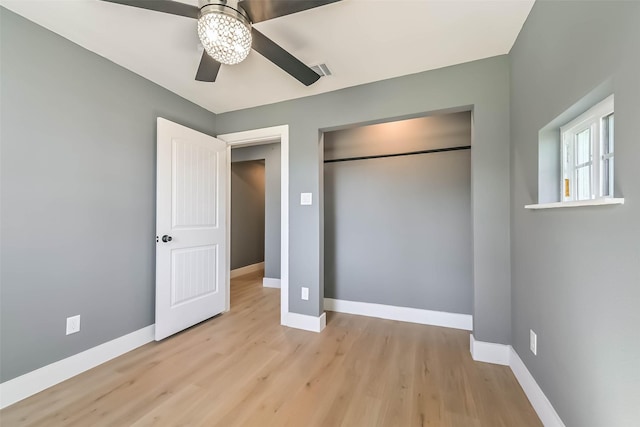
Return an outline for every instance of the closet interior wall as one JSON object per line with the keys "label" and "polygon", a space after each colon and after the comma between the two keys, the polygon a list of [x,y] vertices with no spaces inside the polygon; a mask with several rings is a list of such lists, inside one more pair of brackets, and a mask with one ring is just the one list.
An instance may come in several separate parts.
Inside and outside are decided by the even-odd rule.
{"label": "closet interior wall", "polygon": [[467,314],[471,314],[473,302],[471,198],[470,166],[471,162],[471,112],[462,112],[373,125],[324,133],[324,205],[325,231],[324,254],[326,298]]}

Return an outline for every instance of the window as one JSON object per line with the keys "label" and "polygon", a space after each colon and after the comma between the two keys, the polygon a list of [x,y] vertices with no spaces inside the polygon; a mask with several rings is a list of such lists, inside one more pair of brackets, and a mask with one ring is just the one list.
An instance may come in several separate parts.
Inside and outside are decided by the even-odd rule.
{"label": "window", "polygon": [[613,185],[614,151],[614,99],[612,95],[569,123],[561,127],[562,145],[562,178],[561,187],[562,201],[571,201],[588,200],[614,196]]}

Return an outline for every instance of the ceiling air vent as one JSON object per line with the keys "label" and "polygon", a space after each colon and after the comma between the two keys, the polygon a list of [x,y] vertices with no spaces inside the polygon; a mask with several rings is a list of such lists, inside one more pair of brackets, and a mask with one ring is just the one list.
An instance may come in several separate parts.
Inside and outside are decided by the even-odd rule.
{"label": "ceiling air vent", "polygon": [[322,77],[326,76],[330,76],[333,74],[332,73],[326,64],[322,63],[322,64],[315,65],[311,67],[312,70]]}

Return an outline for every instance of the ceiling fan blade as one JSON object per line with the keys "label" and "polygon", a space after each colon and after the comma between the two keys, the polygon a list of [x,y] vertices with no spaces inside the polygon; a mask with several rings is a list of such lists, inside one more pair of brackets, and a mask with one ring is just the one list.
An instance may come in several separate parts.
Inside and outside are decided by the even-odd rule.
{"label": "ceiling fan blade", "polygon": [[320,77],[317,73],[300,61],[277,44],[258,31],[254,27],[252,30],[252,36],[253,40],[252,47],[259,53],[279,67],[304,84],[308,86],[317,81]]}
{"label": "ceiling fan blade", "polygon": [[196,75],[195,80],[203,82],[215,82],[218,73],[221,65],[221,63],[212,58],[205,50],[203,53]]}
{"label": "ceiling fan blade", "polygon": [[246,11],[253,23],[256,23],[282,16],[291,14],[333,3],[341,0],[242,0],[237,5]]}
{"label": "ceiling fan blade", "polygon": [[102,0],[102,1],[140,8],[155,11],[191,18],[198,19],[200,11],[198,7],[180,2],[167,0]]}

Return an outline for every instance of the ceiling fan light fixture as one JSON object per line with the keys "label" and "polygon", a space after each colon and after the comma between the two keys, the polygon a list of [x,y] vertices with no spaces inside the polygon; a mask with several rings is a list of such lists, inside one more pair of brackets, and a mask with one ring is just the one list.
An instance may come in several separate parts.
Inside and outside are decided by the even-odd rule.
{"label": "ceiling fan light fixture", "polygon": [[249,20],[242,10],[237,10],[223,4],[210,4],[202,7],[198,23],[198,34],[202,44],[209,55],[222,64],[231,65],[242,62],[249,54],[252,42],[251,27]]}

